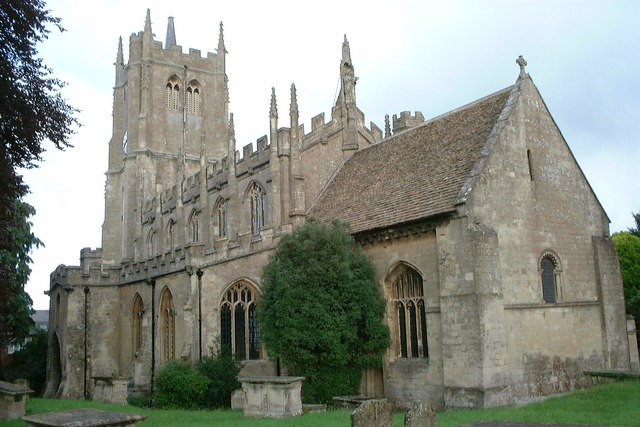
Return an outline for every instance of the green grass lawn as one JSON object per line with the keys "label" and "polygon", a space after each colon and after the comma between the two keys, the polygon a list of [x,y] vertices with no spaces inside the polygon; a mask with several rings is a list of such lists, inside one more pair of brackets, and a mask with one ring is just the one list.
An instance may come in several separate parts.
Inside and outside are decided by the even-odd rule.
{"label": "green grass lawn", "polygon": [[[625,426],[640,426],[640,381],[621,381],[615,383],[598,385],[585,390],[521,407],[498,408],[483,410],[460,410],[440,412],[437,419],[438,426],[455,426],[481,420],[501,420],[560,423]],[[244,418],[240,410],[195,411],[149,409],[87,401],[43,399],[29,399],[27,405],[27,414],[88,407],[149,415],[147,420],[139,425],[147,427],[154,426],[258,426],[262,427],[275,426],[350,426],[350,410],[338,410],[312,414],[282,420]],[[394,416],[394,426],[403,427],[404,414],[397,412]],[[13,421],[0,423],[4,427],[28,425],[18,419]]]}

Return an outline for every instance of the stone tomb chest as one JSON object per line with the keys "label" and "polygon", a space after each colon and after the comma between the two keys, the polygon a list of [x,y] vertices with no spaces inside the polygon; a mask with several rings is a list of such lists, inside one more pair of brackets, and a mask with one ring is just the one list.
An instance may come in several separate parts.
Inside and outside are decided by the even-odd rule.
{"label": "stone tomb chest", "polygon": [[244,416],[253,417],[264,417],[281,418],[295,416],[302,414],[301,387],[303,377],[275,376],[256,376],[252,377],[243,377],[239,378],[246,397],[244,411]]}

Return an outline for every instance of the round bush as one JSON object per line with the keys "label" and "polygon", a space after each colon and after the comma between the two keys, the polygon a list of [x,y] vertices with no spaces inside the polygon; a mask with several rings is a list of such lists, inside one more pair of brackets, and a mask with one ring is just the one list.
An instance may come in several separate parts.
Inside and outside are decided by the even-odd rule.
{"label": "round bush", "polygon": [[153,402],[155,406],[160,407],[189,409],[200,408],[204,406],[205,400],[205,395],[210,382],[208,378],[197,370],[193,369],[189,362],[176,360],[168,361],[162,368],[157,371],[154,380],[154,389]]}

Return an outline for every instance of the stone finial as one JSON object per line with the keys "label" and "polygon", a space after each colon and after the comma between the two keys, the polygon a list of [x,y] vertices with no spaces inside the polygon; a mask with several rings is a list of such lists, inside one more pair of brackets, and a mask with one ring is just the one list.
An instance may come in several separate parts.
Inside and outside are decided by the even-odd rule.
{"label": "stone finial", "polygon": [[519,56],[515,62],[520,68],[520,72],[519,77],[522,78],[526,77],[525,67],[527,66],[527,62],[526,61],[521,54]]}
{"label": "stone finial", "polygon": [[387,138],[391,136],[391,131],[389,115],[387,114],[385,114],[385,133],[384,137]]}
{"label": "stone finial", "polygon": [[123,48],[122,37],[120,36],[119,38],[117,56],[116,61],[116,65],[124,65],[123,52]]}
{"label": "stone finial", "polygon": [[176,45],[176,37],[174,25],[174,18],[170,16],[168,19],[166,38],[165,49],[167,49],[172,45]]}
{"label": "stone finial", "polygon": [[234,114],[232,113],[230,113],[229,124],[229,133],[230,135],[235,137],[235,133],[234,118]]}
{"label": "stone finial", "polygon": [[225,54],[227,53],[224,42],[224,35],[223,22],[221,21],[219,25],[219,38],[217,52],[219,54]]}
{"label": "stone finial", "polygon": [[150,9],[148,8],[146,12],[145,24],[144,31],[150,33],[152,32],[151,22],[150,15]]}
{"label": "stone finial", "polygon": [[291,86],[290,110],[290,114],[297,113],[298,113],[298,109],[297,96],[296,88],[294,83],[292,83]]}
{"label": "stone finial", "polygon": [[278,117],[277,110],[277,105],[275,92],[275,88],[273,86],[272,88],[271,98],[270,109],[270,117],[272,118],[276,118]]}
{"label": "stone finial", "polygon": [[342,48],[342,61],[347,63],[351,62],[349,41],[348,43],[346,34],[345,33]]}

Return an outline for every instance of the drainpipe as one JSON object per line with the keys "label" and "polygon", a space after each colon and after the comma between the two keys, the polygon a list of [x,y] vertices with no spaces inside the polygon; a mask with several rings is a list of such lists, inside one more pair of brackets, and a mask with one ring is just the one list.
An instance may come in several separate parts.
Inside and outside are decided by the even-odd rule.
{"label": "drainpipe", "polygon": [[203,271],[199,269],[196,272],[198,280],[198,331],[199,353],[199,359],[202,359],[202,305],[201,301],[202,293],[202,281]]}
{"label": "drainpipe", "polygon": [[84,291],[84,347],[83,386],[83,393],[84,399],[89,399],[88,392],[87,382],[88,366],[87,360],[88,352],[88,342],[87,344],[88,336],[88,304],[89,288],[85,286]]}

